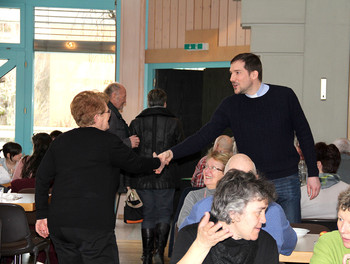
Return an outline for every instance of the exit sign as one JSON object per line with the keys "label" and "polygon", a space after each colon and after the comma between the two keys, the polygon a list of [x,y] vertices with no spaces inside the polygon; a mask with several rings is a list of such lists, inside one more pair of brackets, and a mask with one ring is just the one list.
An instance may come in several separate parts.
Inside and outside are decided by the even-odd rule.
{"label": "exit sign", "polygon": [[201,50],[209,50],[209,44],[207,43],[187,43],[185,44],[184,45],[184,49],[187,50],[191,51],[196,50],[200,51]]}

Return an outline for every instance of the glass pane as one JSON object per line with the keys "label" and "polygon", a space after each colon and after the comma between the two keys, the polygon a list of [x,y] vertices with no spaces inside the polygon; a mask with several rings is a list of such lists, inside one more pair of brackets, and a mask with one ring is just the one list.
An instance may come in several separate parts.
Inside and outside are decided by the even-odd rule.
{"label": "glass pane", "polygon": [[70,104],[74,96],[78,93],[85,90],[96,90],[103,91],[107,84],[114,81],[115,71],[115,55],[99,54],[71,53],[51,53],[35,52],[35,59],[34,96],[34,132],[50,132],[56,129],[66,131],[76,126],[75,122],[70,113]]}
{"label": "glass pane", "polygon": [[0,67],[4,65],[8,60],[0,59]]}
{"label": "glass pane", "polygon": [[0,43],[20,43],[20,9],[12,8],[0,8]]}
{"label": "glass pane", "polygon": [[7,74],[0,78],[0,149],[3,145],[3,144],[9,141],[14,141],[15,135],[15,111],[16,103],[15,105],[16,99],[16,67]]}
{"label": "glass pane", "polygon": [[35,39],[50,40],[79,41],[101,41],[114,42],[115,40],[116,29],[115,12],[114,10],[104,10],[82,9],[54,8],[37,7],[35,9]]}

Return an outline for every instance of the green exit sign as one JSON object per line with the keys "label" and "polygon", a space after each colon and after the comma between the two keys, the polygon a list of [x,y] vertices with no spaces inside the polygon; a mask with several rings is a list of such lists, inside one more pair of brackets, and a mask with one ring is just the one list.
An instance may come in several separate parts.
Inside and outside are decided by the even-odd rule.
{"label": "green exit sign", "polygon": [[199,50],[197,51],[204,50],[209,50],[209,44],[207,43],[188,43],[184,44],[184,49],[187,50],[191,51],[194,50]]}

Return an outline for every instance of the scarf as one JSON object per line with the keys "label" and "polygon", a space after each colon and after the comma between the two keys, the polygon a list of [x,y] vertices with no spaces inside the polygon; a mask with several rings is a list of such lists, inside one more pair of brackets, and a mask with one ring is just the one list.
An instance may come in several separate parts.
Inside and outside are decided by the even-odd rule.
{"label": "scarf", "polygon": [[340,182],[340,178],[338,174],[324,173],[319,173],[319,177],[321,184],[321,189],[325,189],[330,187]]}

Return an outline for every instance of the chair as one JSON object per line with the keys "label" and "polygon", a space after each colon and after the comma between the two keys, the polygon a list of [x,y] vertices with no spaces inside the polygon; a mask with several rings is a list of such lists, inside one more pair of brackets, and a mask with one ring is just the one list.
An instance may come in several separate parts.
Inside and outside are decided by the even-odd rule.
{"label": "chair", "polygon": [[50,264],[49,256],[50,240],[46,238],[39,237],[35,232],[30,231],[24,209],[20,205],[12,204],[0,203],[0,219],[2,223],[1,246],[0,254],[3,256],[14,256],[14,264],[20,264],[22,260],[21,258],[21,254],[28,253],[34,253],[34,263],[36,263],[38,254],[40,251],[44,250],[46,254],[46,259],[45,263]]}
{"label": "chair", "polygon": [[306,223],[319,224],[325,226],[330,229],[330,231],[338,230],[337,223],[337,219],[302,219],[302,223]]}
{"label": "chair", "polygon": [[292,223],[291,226],[297,228],[302,228],[310,230],[309,234],[319,234],[323,231],[329,232],[331,230],[327,227],[319,224],[309,223]]}
{"label": "chair", "polygon": [[[27,217],[28,223],[30,227],[30,229],[36,229],[32,227],[36,226],[35,225],[36,221],[36,212],[34,211],[32,212],[25,212]],[[23,188],[25,189],[21,189],[18,193],[35,193],[35,188]]]}

